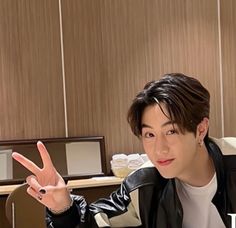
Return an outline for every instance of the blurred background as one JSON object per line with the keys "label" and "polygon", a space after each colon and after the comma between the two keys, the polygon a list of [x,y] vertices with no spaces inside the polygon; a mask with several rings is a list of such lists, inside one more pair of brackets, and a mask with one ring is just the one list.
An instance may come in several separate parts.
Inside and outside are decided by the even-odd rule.
{"label": "blurred background", "polygon": [[181,72],[198,78],[209,90],[211,94],[211,119],[210,135],[215,137],[230,136],[236,136],[235,102],[236,88],[236,45],[235,41],[236,31],[236,2],[232,0],[222,1],[206,0],[88,0],[0,0],[0,140],[27,139],[100,135],[105,136],[107,169],[110,169],[110,161],[113,154],[118,153],[144,153],[139,140],[133,136],[127,123],[126,118],[127,111],[134,97],[143,87],[146,82],[155,79],[159,79],[162,74],[170,72]]}

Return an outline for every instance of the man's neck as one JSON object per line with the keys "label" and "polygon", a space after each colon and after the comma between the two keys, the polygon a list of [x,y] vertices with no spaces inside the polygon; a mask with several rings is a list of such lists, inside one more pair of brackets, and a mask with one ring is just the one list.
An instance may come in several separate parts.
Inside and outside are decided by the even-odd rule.
{"label": "man's neck", "polygon": [[188,174],[183,176],[184,177],[177,178],[179,179],[183,182],[184,182],[192,186],[200,187],[203,186],[207,185],[211,180],[215,172],[215,170],[212,158],[210,156],[204,144],[199,150],[197,156],[194,161],[193,164],[190,164]]}

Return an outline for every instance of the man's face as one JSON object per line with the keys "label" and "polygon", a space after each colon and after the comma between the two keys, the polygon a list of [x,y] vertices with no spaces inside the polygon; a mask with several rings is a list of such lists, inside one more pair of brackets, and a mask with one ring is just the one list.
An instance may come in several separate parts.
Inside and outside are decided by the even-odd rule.
{"label": "man's face", "polygon": [[[189,132],[181,133],[177,125],[172,123],[168,117],[164,115],[158,104],[146,107],[143,113],[142,120],[142,141],[144,149],[149,158],[154,165],[158,170],[163,177],[168,178],[173,178],[186,179],[192,173],[195,161],[198,159],[198,142],[194,134]],[[168,114],[167,110],[163,104],[161,104],[163,111]]]}

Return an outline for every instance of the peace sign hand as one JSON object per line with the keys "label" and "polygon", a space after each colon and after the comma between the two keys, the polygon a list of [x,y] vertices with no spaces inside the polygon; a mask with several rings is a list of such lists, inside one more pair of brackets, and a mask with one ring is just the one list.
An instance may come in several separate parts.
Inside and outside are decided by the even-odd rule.
{"label": "peace sign hand", "polygon": [[43,168],[40,168],[30,160],[15,151],[12,155],[12,157],[21,164],[28,170],[34,174],[25,178],[29,186],[27,190],[28,193],[44,205],[54,211],[58,211],[62,210],[67,207],[71,204],[71,199],[65,183],[63,179],[60,175],[56,170],[52,162],[48,152],[43,143],[39,141],[37,145],[43,164]]}

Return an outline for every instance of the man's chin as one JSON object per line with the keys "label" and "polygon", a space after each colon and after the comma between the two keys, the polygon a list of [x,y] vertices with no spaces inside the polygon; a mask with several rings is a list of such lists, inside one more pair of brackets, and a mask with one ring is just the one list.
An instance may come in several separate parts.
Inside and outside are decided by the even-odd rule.
{"label": "man's chin", "polygon": [[161,172],[158,170],[161,176],[166,179],[171,179],[176,177],[177,176],[172,173],[162,172]]}

